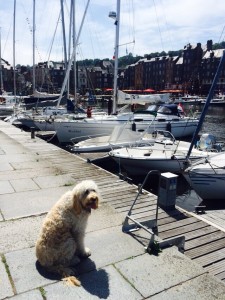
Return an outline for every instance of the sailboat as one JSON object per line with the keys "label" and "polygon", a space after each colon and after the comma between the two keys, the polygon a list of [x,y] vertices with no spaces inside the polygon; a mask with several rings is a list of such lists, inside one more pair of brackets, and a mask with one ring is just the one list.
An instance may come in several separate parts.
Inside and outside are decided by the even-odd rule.
{"label": "sailboat", "polygon": [[[33,62],[32,87],[33,91],[32,95],[23,97],[23,105],[24,105],[26,109],[31,109],[34,107],[40,107],[55,106],[57,105],[60,94],[51,94],[37,91],[36,86],[36,73],[35,68],[36,70],[35,63],[35,40],[36,26],[35,22],[36,14],[36,5],[35,0],[33,0],[33,28],[32,32],[33,42]],[[62,102],[61,100],[61,104],[65,104],[66,102],[66,95],[64,95],[63,100]]]}
{"label": "sailboat", "polygon": [[[75,139],[78,142],[88,138],[103,135],[110,135],[116,125],[127,123],[127,128],[130,128],[135,125],[137,131],[144,131],[149,124],[155,118],[155,119],[150,130],[153,131],[157,129],[164,130],[171,126],[173,134],[177,137],[182,137],[192,135],[198,123],[198,118],[187,117],[179,118],[178,115],[168,114],[163,114],[163,118],[159,114],[156,118],[147,112],[148,113],[143,112],[138,115],[131,112],[118,113],[117,110],[118,91],[117,87],[118,67],[119,39],[120,13],[120,0],[117,0],[117,12],[110,12],[109,16],[115,19],[116,32],[115,47],[114,83],[113,90],[113,115],[97,115],[90,118],[85,118],[82,120],[57,120],[54,122],[54,126],[58,140],[62,144],[67,143],[71,143],[71,139]],[[140,100],[149,103],[165,103],[164,95],[154,94],[147,100],[146,98]],[[130,102],[132,104],[130,97],[126,102]],[[179,132],[173,129],[180,128]],[[135,99],[135,103],[137,103],[139,99]],[[125,101],[127,97],[123,95]]]}
{"label": "sailboat", "polygon": [[[12,114],[18,105],[19,103],[19,96],[18,98],[14,92],[14,95],[8,94],[5,90],[4,92],[3,77],[2,62],[1,43],[1,26],[0,28],[0,116],[7,116]],[[14,69],[14,74],[15,72],[15,67]],[[14,55],[15,57],[15,54]]]}
{"label": "sailboat", "polygon": [[[184,172],[185,179],[190,183],[190,185],[200,197],[204,200],[214,201],[219,200],[225,200],[225,152],[210,154],[205,158],[194,163],[188,166]],[[216,84],[221,70],[225,62],[225,50],[219,64],[217,71],[204,107],[200,118],[199,123],[192,141],[187,157],[188,158],[199,131],[202,125],[204,118],[213,95]]]}

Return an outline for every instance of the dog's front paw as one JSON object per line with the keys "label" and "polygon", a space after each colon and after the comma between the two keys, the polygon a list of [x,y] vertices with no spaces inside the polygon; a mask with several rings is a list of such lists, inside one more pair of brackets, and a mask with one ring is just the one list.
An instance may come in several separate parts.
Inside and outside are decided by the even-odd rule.
{"label": "dog's front paw", "polygon": [[91,251],[88,247],[84,247],[86,248],[82,251],[81,256],[85,258],[90,256],[91,255]]}

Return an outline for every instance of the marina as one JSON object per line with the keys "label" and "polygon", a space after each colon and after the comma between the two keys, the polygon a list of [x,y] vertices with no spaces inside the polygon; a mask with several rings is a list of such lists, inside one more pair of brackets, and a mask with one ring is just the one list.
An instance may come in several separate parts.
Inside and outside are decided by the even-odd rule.
{"label": "marina", "polygon": [[[24,34],[23,44],[28,48],[22,52],[20,37],[23,28],[20,3],[12,8],[7,2],[2,8],[4,20],[8,9],[13,12],[12,67],[6,59],[8,51],[1,53],[1,27],[0,34],[0,234],[0,300],[11,299],[35,299],[40,300],[63,299],[138,299],[168,300],[189,299],[202,300],[225,299],[225,125],[225,57],[224,42],[213,43],[213,30],[218,34],[221,22],[219,17],[209,38],[202,33],[201,42],[185,44],[182,50],[172,51],[163,46],[164,50],[150,53],[140,33],[149,32],[153,35],[152,27],[140,27],[142,22],[134,22],[134,16],[152,21],[153,14],[147,15],[146,3],[136,2],[136,8],[118,0],[112,6],[117,10],[107,12],[115,31],[114,46],[112,42],[112,30],[104,18],[108,4],[97,5],[89,0],[82,7],[72,0],[69,7],[62,1],[51,8],[51,21],[48,15],[44,18],[48,4],[41,9],[42,4],[34,2],[26,7],[26,20],[32,40],[32,51]],[[42,28],[48,28],[45,35],[45,46],[55,23],[54,36],[48,55],[48,60],[37,63],[35,57],[37,51],[39,60],[45,51],[38,44],[44,35],[38,36],[40,16]],[[154,3],[147,9],[155,12],[162,42],[161,28],[163,19],[159,13],[160,7]],[[58,24],[62,22],[60,46],[63,50],[60,59],[54,57],[58,42]],[[113,58],[97,59],[103,49],[106,56],[106,48],[113,50]],[[176,9],[182,21],[185,4],[177,5]],[[135,48],[136,37],[144,52],[140,56]],[[32,67],[21,62],[32,53]],[[94,31],[98,23],[101,37],[95,37]],[[176,23],[176,39],[183,43]],[[201,8],[198,13],[198,29],[202,17]],[[192,18],[191,31],[195,28],[195,18]],[[139,27],[137,38],[134,29],[134,24]],[[97,19],[91,15],[93,8],[97,14]],[[157,43],[152,39],[151,52]],[[96,52],[95,48],[100,40],[101,45]],[[6,28],[3,26],[4,45]],[[88,53],[94,51],[94,60]],[[95,40],[91,47],[86,45]],[[81,47],[86,44],[82,55]],[[58,8],[59,17],[54,14]]]}

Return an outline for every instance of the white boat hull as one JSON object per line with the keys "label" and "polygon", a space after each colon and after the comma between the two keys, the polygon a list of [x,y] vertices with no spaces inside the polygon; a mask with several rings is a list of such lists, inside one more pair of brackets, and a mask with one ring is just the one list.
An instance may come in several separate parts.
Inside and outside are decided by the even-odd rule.
{"label": "white boat hull", "polygon": [[[149,171],[153,170],[157,170],[161,172],[170,172],[178,174],[182,173],[187,166],[186,158],[188,150],[190,143],[184,142],[179,142],[179,147],[175,144],[171,145],[163,144],[154,144],[154,146],[142,147],[123,148],[121,149],[110,151],[109,155],[132,176],[145,176]],[[195,160],[204,157],[206,157],[207,153],[194,149],[194,150],[191,156],[191,160]]]}
{"label": "white boat hull", "polygon": [[[124,124],[128,120],[124,121],[111,118],[107,120],[102,120],[89,119],[91,120],[86,119],[78,121],[58,121],[54,122],[54,129],[57,133],[57,137],[60,143],[70,143],[73,138],[77,142],[84,140],[88,138],[93,137],[100,135],[110,135],[116,125],[120,124]],[[136,120],[135,123],[136,127],[136,131],[145,131],[148,125],[149,127],[147,132],[151,133],[156,130],[166,130],[170,129],[175,138],[181,138],[189,136],[192,136],[197,126],[198,120],[194,119],[189,120],[187,119],[178,119],[177,117],[176,122],[172,120],[168,121],[160,119],[154,121],[150,120],[140,121]],[[132,123],[130,122],[126,124],[126,128],[132,128]]]}

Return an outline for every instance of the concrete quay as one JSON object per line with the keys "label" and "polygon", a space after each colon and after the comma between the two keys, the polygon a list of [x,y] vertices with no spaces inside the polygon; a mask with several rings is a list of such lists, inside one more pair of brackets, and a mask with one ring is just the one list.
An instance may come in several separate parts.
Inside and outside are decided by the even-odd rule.
{"label": "concrete quay", "polygon": [[[176,247],[165,248],[158,256],[147,254],[142,244],[131,235],[123,233],[121,229],[126,214],[117,212],[111,205],[107,195],[113,191],[118,201],[126,189],[135,196],[136,187],[120,180],[115,176],[91,164],[87,164],[84,160],[38,138],[32,139],[30,134],[0,120],[0,264],[0,299],[12,299],[19,300],[30,299],[35,300],[68,299],[151,299],[156,300],[225,299],[225,286],[223,282],[212,276],[200,266],[178,251]],[[43,219],[47,212],[62,194],[82,179],[94,179],[99,186],[102,196],[102,202],[100,208],[92,213],[89,219],[86,237],[86,244],[92,251],[91,257],[81,262],[77,269],[82,287],[67,286],[64,282],[41,273],[36,266],[36,260],[34,247]],[[149,235],[144,233],[146,240],[150,239]]]}

